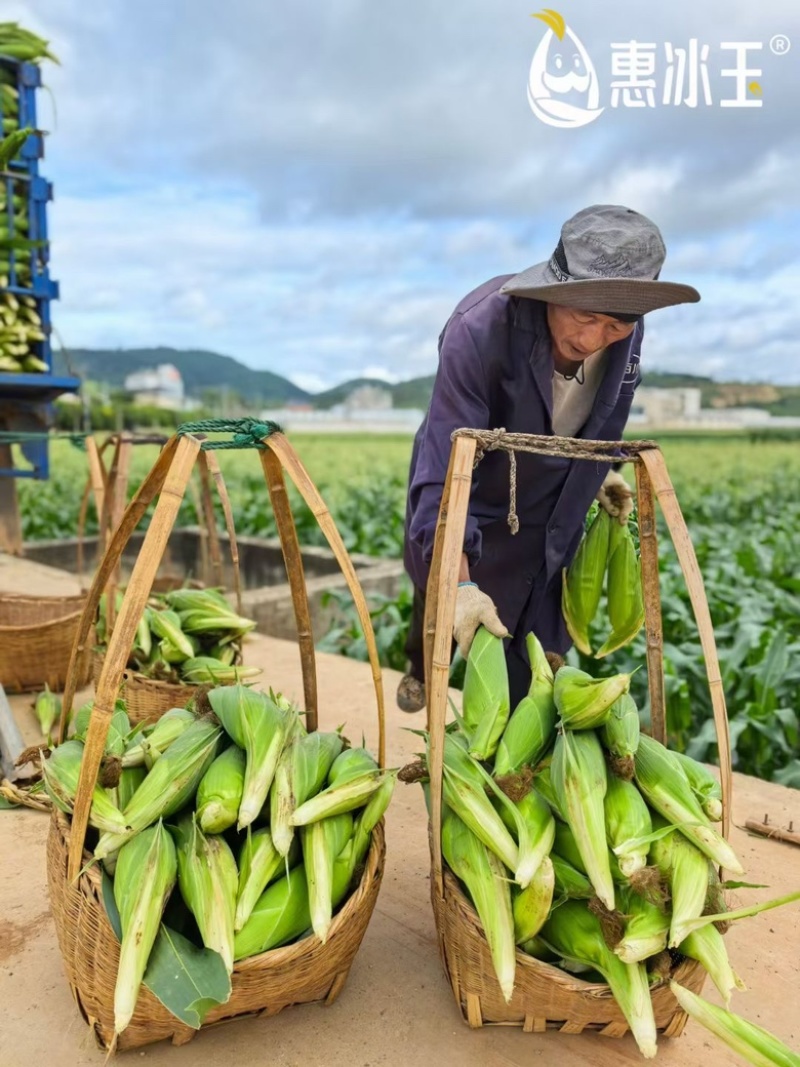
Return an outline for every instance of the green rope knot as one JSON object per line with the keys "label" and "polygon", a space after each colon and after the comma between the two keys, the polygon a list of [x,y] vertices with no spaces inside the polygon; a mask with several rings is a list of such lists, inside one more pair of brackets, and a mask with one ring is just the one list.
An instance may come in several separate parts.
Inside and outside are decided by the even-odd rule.
{"label": "green rope knot", "polygon": [[232,440],[207,440],[202,442],[201,450],[264,449],[263,439],[275,433],[281,433],[282,429],[277,423],[270,420],[262,421],[251,418],[240,418],[238,419],[209,419],[183,423],[177,429],[177,436],[199,433],[233,433]]}

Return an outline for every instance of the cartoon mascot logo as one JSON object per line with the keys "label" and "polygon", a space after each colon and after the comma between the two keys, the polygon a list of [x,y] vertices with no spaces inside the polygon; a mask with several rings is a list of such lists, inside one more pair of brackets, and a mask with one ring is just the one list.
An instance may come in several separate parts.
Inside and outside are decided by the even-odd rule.
{"label": "cartoon mascot logo", "polygon": [[528,101],[535,115],[543,122],[554,127],[571,128],[583,126],[595,120],[605,110],[599,106],[599,84],[594,66],[582,42],[567,25],[562,15],[553,9],[546,9],[532,16],[544,22],[549,27],[537,48],[531,64],[528,85]]}

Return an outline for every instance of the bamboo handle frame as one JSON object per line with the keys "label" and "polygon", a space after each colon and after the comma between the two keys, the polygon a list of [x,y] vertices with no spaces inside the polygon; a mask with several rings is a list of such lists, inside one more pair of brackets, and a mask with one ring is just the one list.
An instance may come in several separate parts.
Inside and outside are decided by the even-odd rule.
{"label": "bamboo handle frame", "polygon": [[[731,821],[732,774],[728,720],[714,633],[702,577],[691,540],[660,449],[645,449],[626,460],[635,464],[639,502],[640,540],[649,687],[652,711],[652,733],[659,740],[666,743],[662,629],[654,500],[659,502],[685,578],[703,650],[718,740],[723,811],[722,830],[727,838]],[[452,447],[434,538],[434,546],[427,587],[424,626],[425,677],[427,697],[427,724],[430,740],[429,772],[431,791],[430,842],[433,882],[438,898],[444,899],[441,841],[444,736],[446,719],[455,603],[477,444],[474,438],[456,435]],[[530,450],[546,453],[546,447],[537,447]]]}
{"label": "bamboo handle frame", "polygon": [[[59,735],[62,739],[77,688],[77,665],[90,634],[100,597],[115,569],[130,538],[152,501],[159,497],[127,587],[102,666],[89,723],[71,823],[67,877],[71,883],[79,875],[91,801],[120,684],[134,636],[201,449],[202,439],[188,434],[171,438],[131,501],[114,530],[87,597],[73,645],[64,695]],[[262,460],[270,494],[281,510],[279,530],[287,568],[295,566],[296,532],[285,494],[281,503],[280,483],[284,480],[281,468],[289,473],[304,500],[314,513],[345,576],[364,630],[376,696],[379,738],[378,763],[385,767],[385,706],[380,665],[368,606],[352,563],[328,509],[288,440],[281,432],[262,439],[266,451],[274,454],[275,462]],[[315,655],[313,641],[304,636],[299,642],[305,692],[313,679],[313,695],[316,699]],[[305,583],[294,580],[291,586],[299,632],[310,617]],[[316,703],[312,720],[316,726]]]}

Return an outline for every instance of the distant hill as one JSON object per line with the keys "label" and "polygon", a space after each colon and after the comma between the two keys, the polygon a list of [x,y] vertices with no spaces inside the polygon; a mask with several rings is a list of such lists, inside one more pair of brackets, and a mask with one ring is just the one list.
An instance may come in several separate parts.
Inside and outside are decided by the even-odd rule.
{"label": "distant hill", "polygon": [[197,397],[205,390],[218,390],[225,387],[244,398],[267,404],[282,404],[288,401],[307,402],[311,399],[310,394],[284,377],[269,371],[249,368],[231,357],[204,350],[177,350],[167,347],[148,349],[127,349],[105,350],[69,349],[69,363],[61,350],[54,353],[56,372],[71,369],[81,377],[104,383],[113,388],[122,388],[127,374],[170,362],[180,371],[187,394]]}

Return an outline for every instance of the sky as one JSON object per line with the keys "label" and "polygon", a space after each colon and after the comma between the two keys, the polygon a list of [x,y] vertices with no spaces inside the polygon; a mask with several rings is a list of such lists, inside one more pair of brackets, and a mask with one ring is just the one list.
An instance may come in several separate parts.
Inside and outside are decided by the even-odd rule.
{"label": "sky", "polygon": [[[556,128],[539,119],[527,101],[531,59],[548,30],[536,5],[514,0],[402,0],[300,0],[279,4],[255,0],[94,0],[6,0],[3,13],[47,37],[62,66],[47,65],[38,123],[49,131],[43,170],[56,189],[51,209],[52,271],[62,289],[53,319],[62,345],[71,348],[169,346],[215,350],[317,390],[359,375],[397,380],[435,372],[438,334],[460,298],[491,277],[514,273],[550,257],[565,219],[590,203],[623,203],[652,217],[661,228],[669,254],[661,277],[696,285],[703,301],[649,315],[641,367],[735,379],[800,384],[800,7],[795,0],[679,0],[660,6],[625,0],[606,5],[574,0],[557,8],[597,69],[601,115],[580,128]],[[707,47],[708,104],[701,88],[697,107],[663,103],[669,45],[687,50],[692,39]],[[612,80],[623,80],[633,41],[653,47],[654,107],[612,106]],[[721,47],[739,42],[762,45],[745,52],[747,99],[760,99],[762,107],[722,107],[736,95],[735,50]]]}

